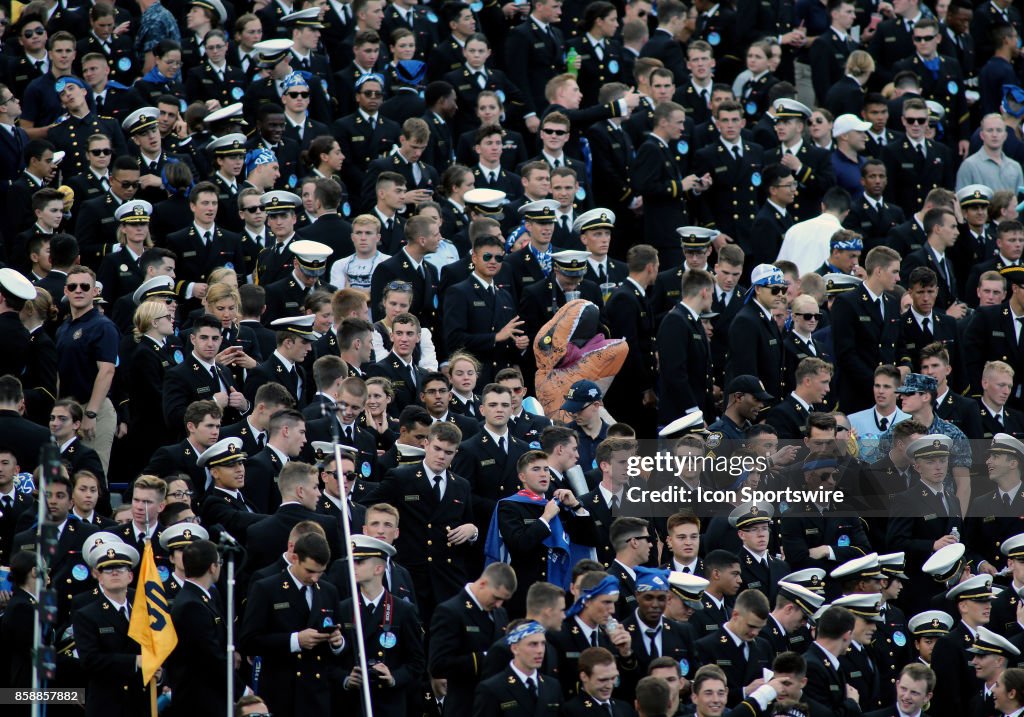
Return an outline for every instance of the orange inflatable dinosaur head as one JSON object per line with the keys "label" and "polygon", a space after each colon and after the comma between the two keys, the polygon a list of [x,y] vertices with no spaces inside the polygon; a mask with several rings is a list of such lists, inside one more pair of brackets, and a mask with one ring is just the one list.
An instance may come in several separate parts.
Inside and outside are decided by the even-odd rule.
{"label": "orange inflatable dinosaur head", "polygon": [[594,381],[605,394],[613,379],[624,363],[628,353],[628,346],[623,339],[606,339],[600,332],[600,312],[597,306],[583,298],[566,303],[538,333],[533,344],[538,369],[536,376],[537,395],[544,408],[546,415],[554,420],[568,421],[572,419],[560,410],[570,386],[577,381],[583,379]]}

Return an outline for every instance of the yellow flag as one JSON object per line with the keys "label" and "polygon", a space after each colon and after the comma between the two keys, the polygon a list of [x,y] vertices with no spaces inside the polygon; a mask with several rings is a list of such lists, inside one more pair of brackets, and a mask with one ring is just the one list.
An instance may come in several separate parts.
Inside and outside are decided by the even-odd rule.
{"label": "yellow flag", "polygon": [[154,674],[174,649],[177,643],[177,636],[171,619],[169,603],[158,571],[156,567],[151,543],[147,542],[142,556],[139,578],[129,626],[129,636],[142,646],[142,669],[143,685],[152,679]]}

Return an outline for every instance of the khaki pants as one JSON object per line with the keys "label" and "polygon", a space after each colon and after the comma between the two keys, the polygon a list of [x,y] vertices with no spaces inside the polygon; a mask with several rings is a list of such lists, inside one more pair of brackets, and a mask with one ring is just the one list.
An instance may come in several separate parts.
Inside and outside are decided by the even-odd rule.
{"label": "khaki pants", "polygon": [[98,454],[105,473],[109,472],[110,460],[112,445],[117,429],[117,415],[113,405],[109,398],[105,398],[97,414],[95,435],[92,440],[83,440],[84,444],[94,449]]}

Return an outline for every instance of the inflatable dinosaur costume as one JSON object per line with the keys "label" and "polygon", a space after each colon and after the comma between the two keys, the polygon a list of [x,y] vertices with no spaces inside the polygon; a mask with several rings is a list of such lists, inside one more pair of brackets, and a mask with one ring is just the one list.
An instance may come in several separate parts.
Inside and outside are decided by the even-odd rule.
{"label": "inflatable dinosaur costume", "polygon": [[600,332],[600,316],[598,307],[589,301],[577,299],[564,305],[538,333],[534,342],[534,350],[538,369],[536,375],[536,392],[547,416],[553,420],[572,421],[571,417],[561,411],[561,406],[570,386],[578,380],[585,379],[596,382],[605,393],[628,355],[628,346],[624,339],[606,339]]}

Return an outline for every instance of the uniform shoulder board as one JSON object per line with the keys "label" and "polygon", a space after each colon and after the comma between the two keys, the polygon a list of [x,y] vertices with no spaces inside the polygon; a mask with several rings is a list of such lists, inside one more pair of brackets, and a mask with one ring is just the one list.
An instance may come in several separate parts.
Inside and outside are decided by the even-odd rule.
{"label": "uniform shoulder board", "polygon": [[177,141],[177,145],[179,148],[191,143],[193,137],[190,135]]}

